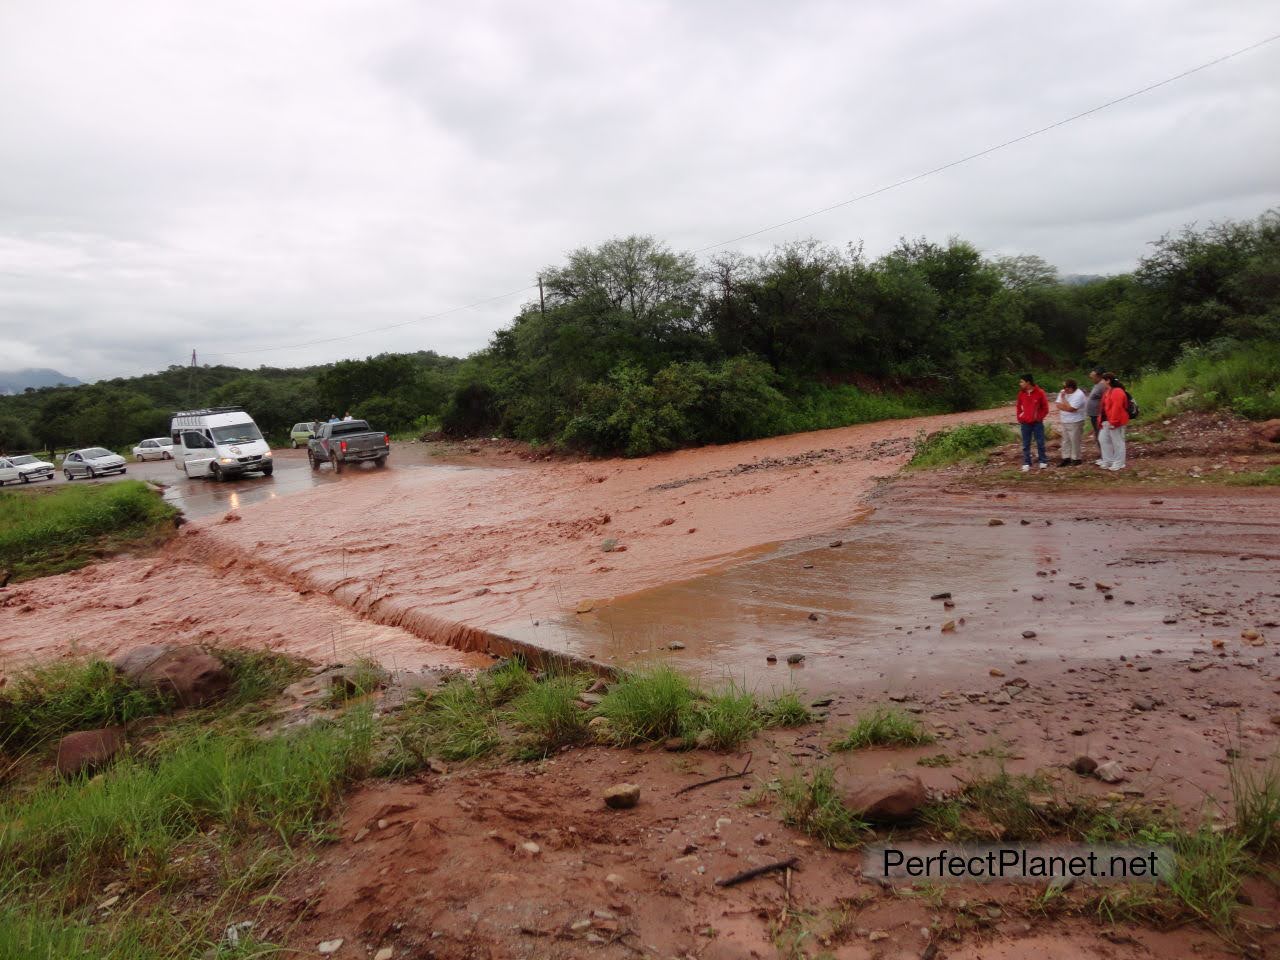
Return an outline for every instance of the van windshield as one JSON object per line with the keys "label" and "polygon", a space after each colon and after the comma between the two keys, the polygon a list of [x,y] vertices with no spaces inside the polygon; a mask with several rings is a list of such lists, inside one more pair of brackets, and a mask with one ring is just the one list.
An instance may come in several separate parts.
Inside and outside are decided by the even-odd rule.
{"label": "van windshield", "polygon": [[254,422],[247,422],[218,426],[211,428],[212,435],[215,441],[220,444],[249,442],[264,439]]}

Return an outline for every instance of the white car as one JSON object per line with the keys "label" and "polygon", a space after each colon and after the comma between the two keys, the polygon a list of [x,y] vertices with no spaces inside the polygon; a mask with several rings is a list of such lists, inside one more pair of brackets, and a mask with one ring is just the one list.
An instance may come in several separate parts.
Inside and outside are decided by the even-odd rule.
{"label": "white car", "polygon": [[0,457],[0,485],[10,481],[20,481],[26,483],[41,479],[53,480],[55,469],[53,464],[40,460],[30,455],[21,455],[6,458]]}
{"label": "white car", "polygon": [[126,459],[104,448],[96,447],[78,450],[67,454],[63,461],[63,472],[68,482],[78,475],[93,478],[109,473],[118,472],[122,474],[127,472]]}
{"label": "white car", "polygon": [[138,462],[149,460],[168,460],[173,458],[173,444],[170,438],[152,438],[143,440],[133,448],[133,455]]}

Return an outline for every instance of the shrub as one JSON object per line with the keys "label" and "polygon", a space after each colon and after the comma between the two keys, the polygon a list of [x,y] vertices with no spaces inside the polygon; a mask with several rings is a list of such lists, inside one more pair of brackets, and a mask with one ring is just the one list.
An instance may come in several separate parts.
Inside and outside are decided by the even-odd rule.
{"label": "shrub", "polygon": [[810,723],[813,718],[811,711],[804,704],[795,690],[789,690],[766,702],[760,709],[762,722],[765,727],[791,727],[800,726]]}
{"label": "shrub", "polygon": [[572,676],[557,676],[533,685],[515,698],[511,705],[511,716],[515,723],[531,735],[533,747],[544,754],[560,746],[581,740],[586,734],[587,713],[577,702],[586,683],[583,677]]}
{"label": "shrub", "polygon": [[913,456],[908,465],[915,468],[936,467],[972,458],[989,449],[1012,441],[1014,437],[1012,430],[1006,424],[969,424],[927,435],[921,434],[916,437]]}

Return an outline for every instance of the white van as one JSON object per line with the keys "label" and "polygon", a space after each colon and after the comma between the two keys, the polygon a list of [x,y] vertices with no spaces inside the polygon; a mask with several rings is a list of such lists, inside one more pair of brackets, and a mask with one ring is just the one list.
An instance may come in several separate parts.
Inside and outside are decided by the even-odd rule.
{"label": "white van", "polygon": [[217,481],[256,471],[268,477],[273,473],[274,463],[271,450],[251,417],[240,408],[224,407],[177,412],[173,415],[171,426],[174,466],[191,478],[211,476]]}

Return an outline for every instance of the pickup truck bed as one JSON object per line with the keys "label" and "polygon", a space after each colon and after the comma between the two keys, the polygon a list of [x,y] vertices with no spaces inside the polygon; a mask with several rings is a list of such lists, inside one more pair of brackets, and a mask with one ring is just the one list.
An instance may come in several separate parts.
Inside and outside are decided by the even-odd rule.
{"label": "pickup truck bed", "polygon": [[322,424],[315,434],[308,442],[308,459],[313,470],[318,470],[326,462],[330,463],[335,471],[340,473],[344,464],[371,460],[379,467],[384,467],[390,452],[389,438],[384,432],[370,430],[366,421],[352,420]]}

